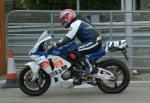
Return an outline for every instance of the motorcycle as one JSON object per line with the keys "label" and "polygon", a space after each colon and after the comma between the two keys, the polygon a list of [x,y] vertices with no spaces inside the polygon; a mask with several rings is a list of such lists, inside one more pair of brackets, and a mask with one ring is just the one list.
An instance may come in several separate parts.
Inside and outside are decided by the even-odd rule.
{"label": "motorcycle", "polygon": [[[62,47],[58,48],[54,48],[52,47],[48,49],[47,48],[42,52],[38,52],[39,56],[35,57],[35,61],[29,62],[25,64],[25,68],[20,72],[19,77],[19,88],[26,94],[32,96],[38,96],[46,92],[50,86],[55,87],[57,83],[58,84],[62,85],[59,87],[69,88],[73,87],[77,85],[83,85],[86,83],[92,86],[96,86],[101,90],[106,93],[112,93],[110,94],[119,93],[123,91],[128,87],[130,80],[130,74],[128,69],[125,63],[117,59],[112,58],[110,59],[99,59],[103,56],[109,53],[109,52],[120,51],[124,54],[125,58],[128,59],[126,53],[127,44],[126,40],[120,40],[118,41],[110,41],[108,42],[97,51],[88,55],[86,55],[90,61],[92,65],[94,70],[97,70],[97,72],[93,74],[87,76],[86,78],[82,79],[82,82],[75,84],[73,80],[75,78],[80,78],[81,76],[84,72],[84,64],[80,59],[80,57],[75,49],[78,45],[74,42],[72,42]],[[48,44],[49,46],[53,45],[52,38],[54,37],[46,32],[45,30],[32,49],[31,48],[30,54],[35,52],[39,50],[39,48],[44,47],[46,47],[42,45]]]}

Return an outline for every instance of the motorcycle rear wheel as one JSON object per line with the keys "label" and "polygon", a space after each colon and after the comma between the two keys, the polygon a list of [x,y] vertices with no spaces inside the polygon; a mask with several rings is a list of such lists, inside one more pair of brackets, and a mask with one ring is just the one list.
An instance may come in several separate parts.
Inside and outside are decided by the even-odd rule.
{"label": "motorcycle rear wheel", "polygon": [[[110,71],[114,74],[115,78],[115,80],[107,81],[107,82],[100,79],[95,79],[96,81],[96,83],[99,89],[101,89],[103,92],[111,94],[119,93],[123,91],[128,87],[130,80],[130,73],[127,67],[122,61],[115,59],[110,59],[105,61],[104,61],[98,64],[97,67],[99,67]],[[121,75],[118,73],[122,73]],[[121,77],[118,76],[120,75]],[[121,80],[122,77],[122,82]]]}
{"label": "motorcycle rear wheel", "polygon": [[19,87],[21,90],[22,91],[26,94],[30,96],[37,96],[41,95],[47,91],[51,83],[51,80],[49,75],[47,74],[42,70],[39,71],[39,78],[37,80],[33,81],[32,81],[31,77],[32,79],[32,72],[30,68],[30,67],[27,66],[20,72],[19,77],[19,81],[18,79],[19,85]]}

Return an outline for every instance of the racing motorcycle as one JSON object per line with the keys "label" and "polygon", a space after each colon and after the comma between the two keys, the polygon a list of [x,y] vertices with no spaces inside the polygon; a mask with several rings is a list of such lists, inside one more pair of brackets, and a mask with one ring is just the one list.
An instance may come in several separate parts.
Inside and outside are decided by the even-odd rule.
{"label": "racing motorcycle", "polygon": [[[25,68],[20,72],[19,77],[19,86],[22,91],[26,94],[32,96],[38,96],[46,92],[50,86],[54,87],[59,84],[61,88],[62,87],[66,88],[70,88],[74,87],[78,85],[83,86],[85,85],[85,83],[92,86],[96,86],[101,90],[106,93],[112,93],[110,94],[119,93],[123,91],[128,87],[130,80],[130,74],[128,69],[125,63],[117,59],[109,58],[111,59],[101,59],[101,57],[109,53],[109,52],[120,51],[124,54],[125,58],[127,59],[126,51],[127,45],[127,44],[126,40],[113,41],[109,41],[102,46],[99,50],[94,53],[85,56],[90,60],[94,70],[97,70],[97,72],[89,75],[84,78],[81,78],[81,77],[85,70],[84,69],[84,64],[80,59],[80,57],[75,49],[78,45],[74,42],[72,42],[62,47],[58,48],[54,48],[52,47],[48,49],[44,46],[42,45],[48,44],[49,46],[53,45],[54,42],[52,40],[53,36],[52,36],[46,31],[45,30],[32,49],[31,48],[30,54],[36,52],[40,55],[35,58],[35,61],[29,62],[25,64]],[[79,83],[74,83],[74,78],[78,78],[83,80]],[[38,52],[40,50],[41,46],[45,48],[43,52]]]}

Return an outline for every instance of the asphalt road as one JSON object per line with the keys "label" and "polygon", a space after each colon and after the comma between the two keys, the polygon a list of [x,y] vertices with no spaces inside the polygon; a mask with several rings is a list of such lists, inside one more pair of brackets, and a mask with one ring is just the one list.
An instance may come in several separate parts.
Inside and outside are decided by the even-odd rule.
{"label": "asphalt road", "polygon": [[0,103],[150,103],[150,83],[131,83],[127,89],[123,92],[119,94],[106,94],[100,91],[97,87],[85,89],[56,89],[50,88],[44,95],[36,97],[31,97],[26,95],[22,92],[21,92],[19,88],[15,89],[0,89]]}

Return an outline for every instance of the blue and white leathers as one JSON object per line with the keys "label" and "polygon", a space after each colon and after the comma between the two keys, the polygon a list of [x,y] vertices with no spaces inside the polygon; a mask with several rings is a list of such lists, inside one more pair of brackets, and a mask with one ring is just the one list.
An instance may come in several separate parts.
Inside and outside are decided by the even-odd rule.
{"label": "blue and white leathers", "polygon": [[[90,53],[90,52],[86,50],[89,50],[96,47],[96,45],[97,47],[99,43],[96,41],[101,41],[101,38],[98,33],[94,30],[93,26],[81,20],[75,20],[70,26],[69,32],[57,43],[57,47],[60,47],[65,45],[66,44],[67,44],[72,41],[76,38],[81,42],[79,45],[79,51],[85,51],[85,50],[87,51],[86,54]],[[101,42],[100,45],[98,46],[101,46]]]}
{"label": "blue and white leathers", "polygon": [[[57,47],[63,46],[69,43],[70,42],[71,42],[76,38],[81,42],[78,47],[77,49],[79,53],[83,55],[83,54],[86,55],[94,52],[100,49],[101,47],[101,38],[98,33],[94,30],[93,26],[88,23],[81,20],[76,20],[70,25],[70,29],[69,31],[63,39],[61,39],[61,40],[58,44],[57,42]],[[83,60],[85,63],[87,71],[89,74],[92,70],[92,67],[87,57],[85,56],[83,59]]]}
{"label": "blue and white leathers", "polygon": [[79,39],[82,43],[93,42],[95,42],[97,37],[98,37],[98,35],[95,31],[92,25],[89,24],[85,22],[80,20],[77,20],[73,22],[70,26],[70,31],[65,35],[71,39],[74,39],[75,37]]}

